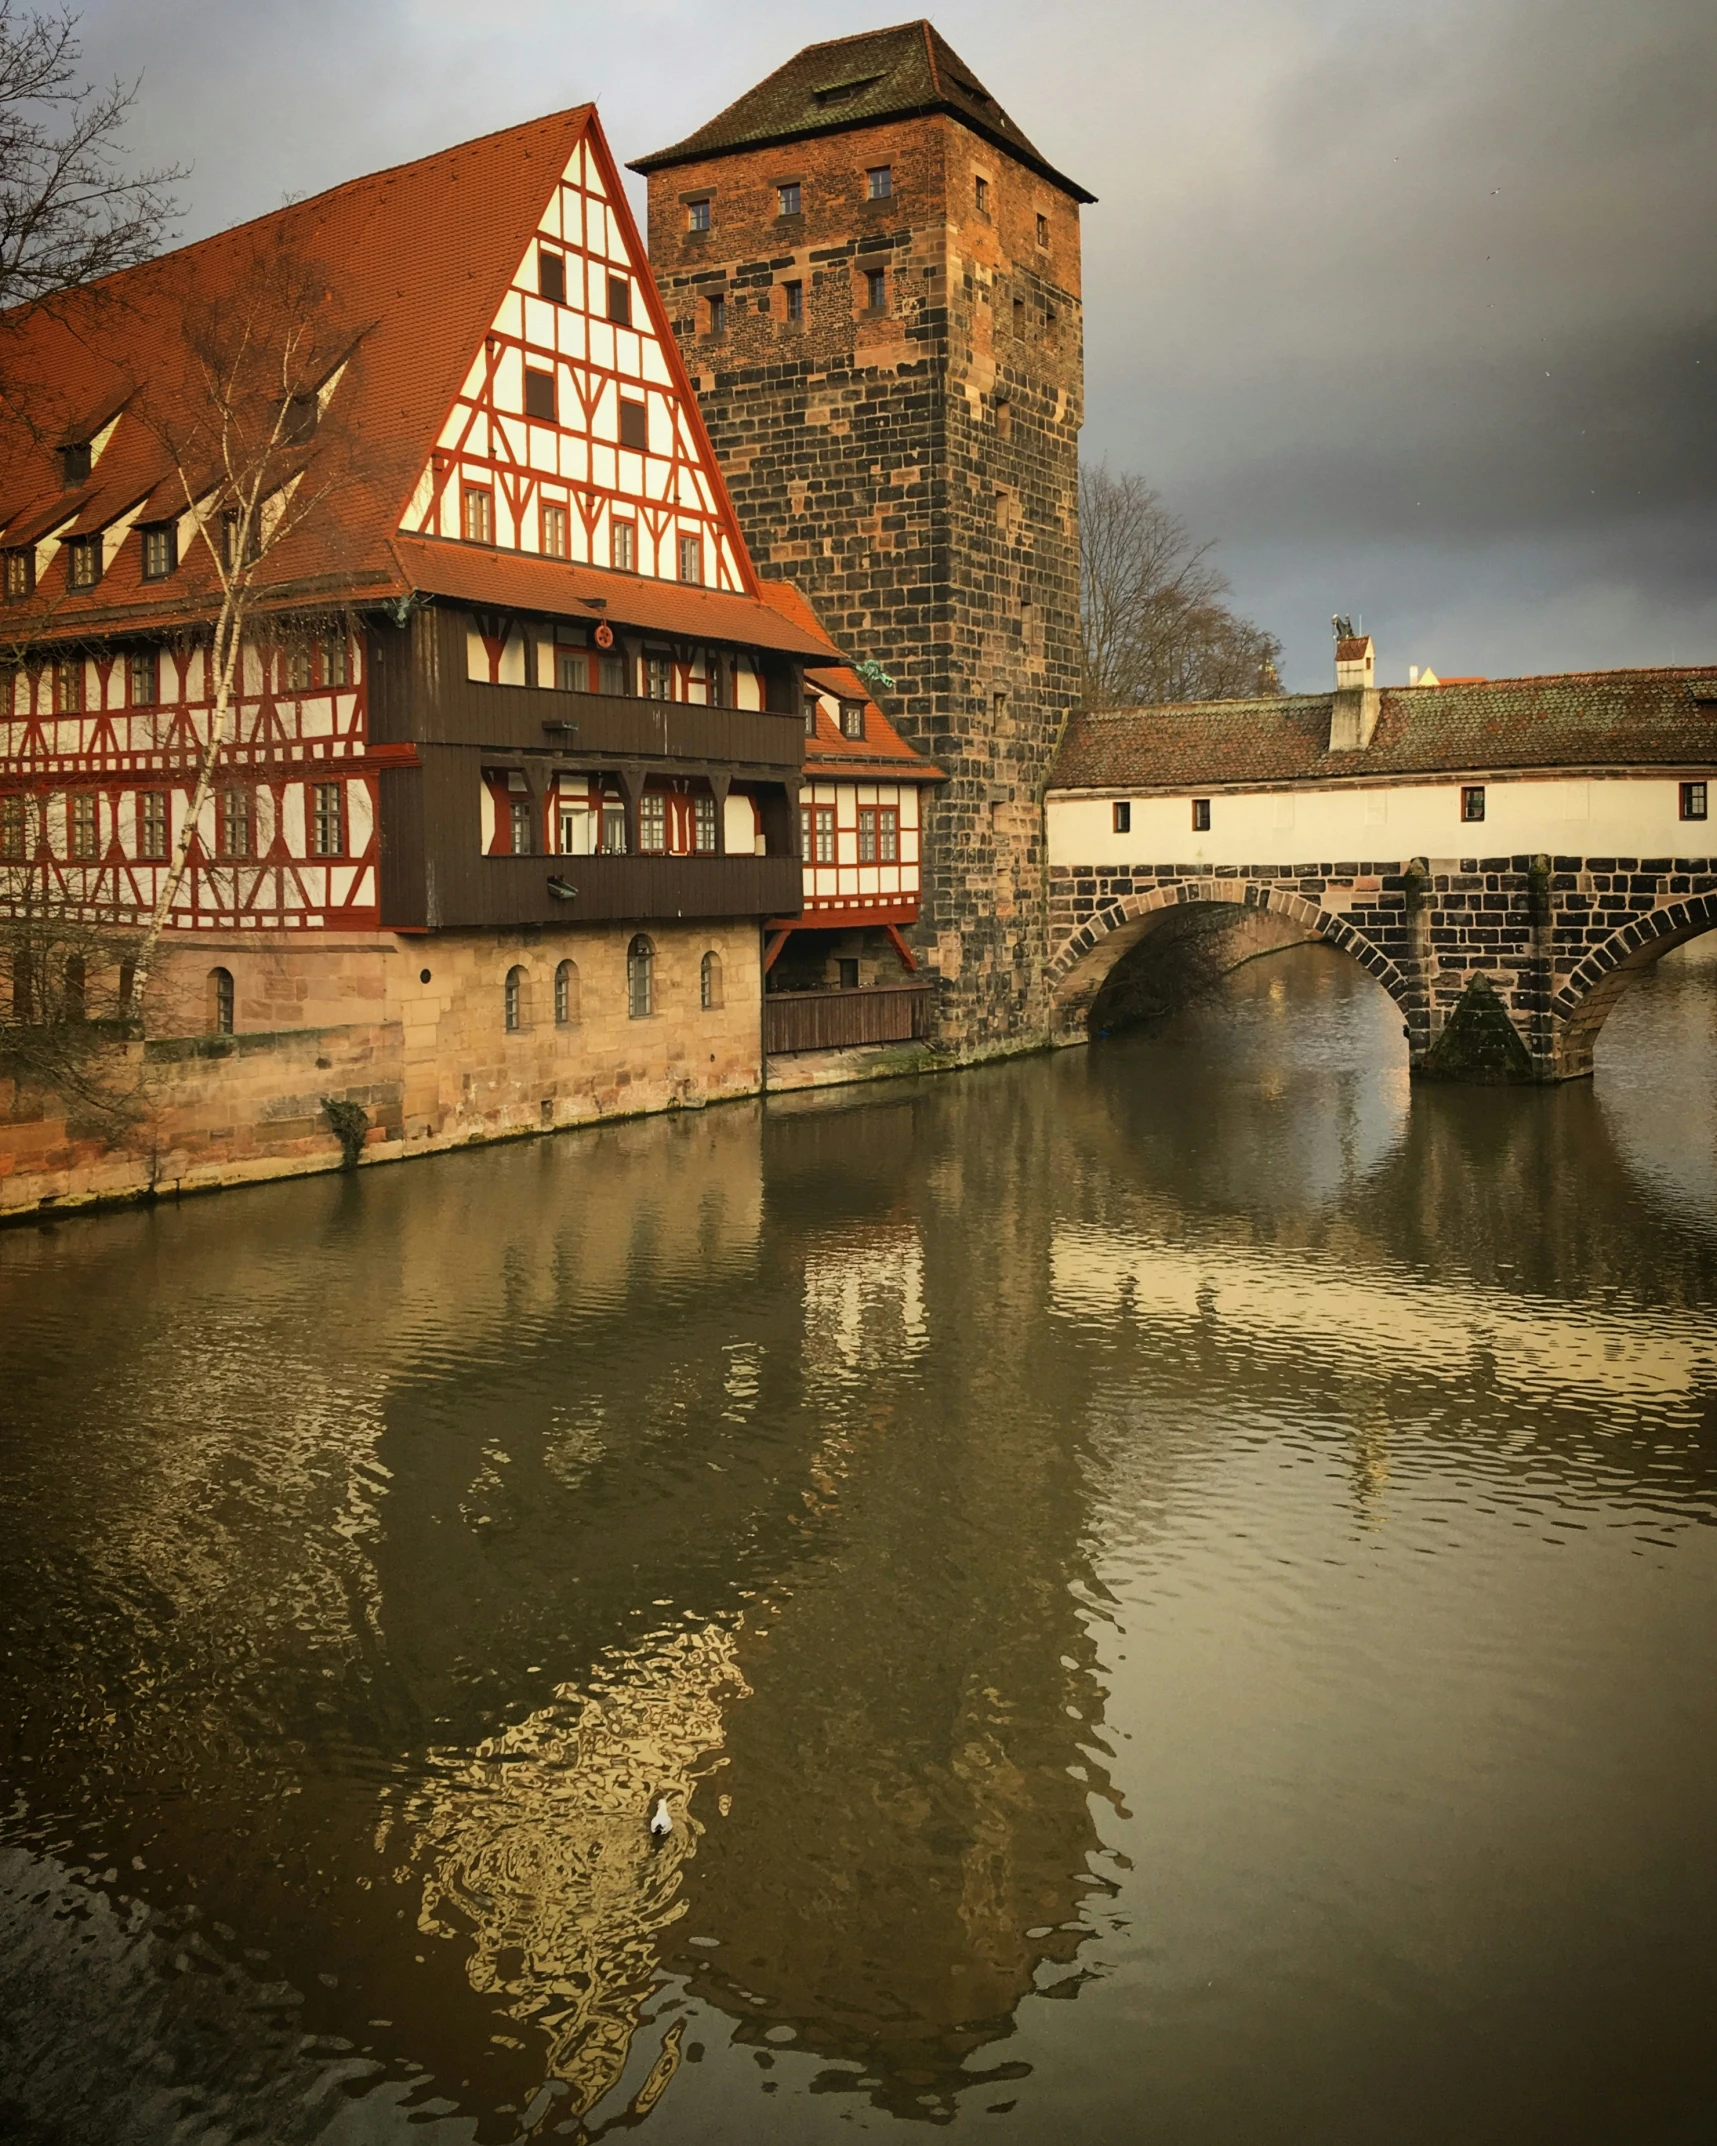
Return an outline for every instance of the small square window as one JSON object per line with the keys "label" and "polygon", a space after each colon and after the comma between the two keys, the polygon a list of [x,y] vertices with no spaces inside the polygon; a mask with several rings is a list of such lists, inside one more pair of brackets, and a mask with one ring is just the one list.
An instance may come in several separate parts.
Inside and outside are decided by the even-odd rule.
{"label": "small square window", "polygon": [[866,293],[866,307],[869,312],[880,312],[886,308],[886,271],[882,269],[869,269],[865,271]]}
{"label": "small square window", "polygon": [[842,736],[850,740],[862,740],[864,736],[864,708],[862,702],[846,701],[841,703],[840,714]]}
{"label": "small square window", "polygon": [[611,525],[611,564],[614,569],[626,572],[636,571],[636,524],[628,519],[615,519]]}
{"label": "small square window", "polygon": [[786,319],[791,322],[802,320],[804,311],[804,289],[802,281],[790,281],[785,286]]}
{"label": "small square window", "polygon": [[486,487],[465,486],[462,496],[462,531],[465,542],[488,544],[493,542],[493,500],[491,491]]}
{"label": "small square window", "polygon": [[1049,224],[1047,216],[1041,213],[1036,216],[1036,237],[1037,245],[1041,248],[1047,248],[1050,240]]}
{"label": "small square window", "polygon": [[873,202],[890,198],[893,194],[891,165],[883,165],[867,170],[867,198]]}
{"label": "small square window", "polygon": [[1708,816],[1708,792],[1706,780],[1682,782],[1679,787],[1680,805],[1680,818],[1684,821],[1705,821]]}
{"label": "small square window", "polygon": [[173,522],[147,526],[142,533],[142,578],[151,581],[164,579],[171,575],[178,563],[177,548],[177,526]]}
{"label": "small square window", "polygon": [[710,295],[706,301],[706,332],[712,336],[719,336],[725,333],[727,321],[727,307],[725,295],[718,293]]}
{"label": "small square window", "polygon": [[1119,834],[1129,833],[1131,828],[1131,812],[1130,801],[1115,801],[1112,810],[1112,832]]}
{"label": "small square window", "polygon": [[694,535],[681,535],[679,539],[679,578],[682,583],[701,584],[703,580],[703,568],[702,563],[703,547],[701,538]]}
{"label": "small square window", "polygon": [[607,277],[607,315],[611,322],[623,325],[630,325],[632,317],[631,284],[628,278],[611,275]]}
{"label": "small square window", "polygon": [[801,187],[799,182],[787,182],[778,186],[778,214],[783,217],[800,215],[802,211]]}
{"label": "small square window", "polygon": [[689,203],[687,210],[687,228],[691,233],[707,233],[711,226],[711,202],[706,198]]}
{"label": "small square window", "polygon": [[1193,799],[1192,804],[1192,826],[1194,831],[1208,831],[1211,826],[1211,801],[1207,799]]}
{"label": "small square window", "polygon": [[1463,822],[1470,823],[1483,822],[1486,816],[1486,795],[1484,786],[1463,786],[1461,790],[1461,817]]}
{"label": "small square window", "polygon": [[134,650],[129,655],[127,667],[130,705],[134,707],[153,707],[159,702],[159,659],[156,650]]}
{"label": "small square window", "polygon": [[538,261],[538,288],[540,297],[555,303],[564,303],[566,299],[566,266],[564,257],[539,246]]}
{"label": "small square window", "polygon": [[974,183],[975,206],[978,213],[987,216],[990,211],[990,186],[986,177],[976,175]]}
{"label": "small square window", "polygon": [[619,402],[619,442],[621,447],[641,451],[647,449],[647,412],[645,403],[621,395]]}
{"label": "small square window", "polygon": [[555,378],[552,372],[527,366],[524,376],[524,395],[525,413],[528,418],[554,424],[557,415]]}
{"label": "small square window", "polygon": [[569,556],[569,526],[568,509],[563,505],[545,502],[541,509],[541,550],[545,556],[563,559]]}

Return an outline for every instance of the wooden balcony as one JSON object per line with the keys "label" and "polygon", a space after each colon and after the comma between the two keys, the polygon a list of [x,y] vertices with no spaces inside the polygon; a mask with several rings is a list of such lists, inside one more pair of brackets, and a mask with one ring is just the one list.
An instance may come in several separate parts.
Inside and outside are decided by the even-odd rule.
{"label": "wooden balcony", "polygon": [[842,989],[768,992],[764,999],[764,1047],[767,1055],[850,1048],[927,1039],[930,1031],[931,984],[920,982]]}

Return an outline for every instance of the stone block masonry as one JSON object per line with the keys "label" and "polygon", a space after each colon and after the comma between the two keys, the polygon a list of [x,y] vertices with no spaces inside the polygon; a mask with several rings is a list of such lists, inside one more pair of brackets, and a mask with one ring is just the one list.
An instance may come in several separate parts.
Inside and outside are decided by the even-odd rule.
{"label": "stone block masonry", "polygon": [[[651,923],[650,1013],[633,1015],[627,953],[639,927],[629,924],[511,933],[379,934],[317,943],[214,932],[164,950],[150,1004],[175,1032],[123,1047],[115,1077],[136,1098],[137,1120],[130,1134],[112,1139],[49,1096],[0,1077],[0,1218],[335,1169],[343,1157],[323,1100],[355,1103],[369,1120],[363,1159],[373,1161],[756,1094],[762,1083],[760,942],[755,921]],[[216,970],[232,974],[235,1033],[210,1033]],[[517,970],[516,1028],[508,1028],[507,977]]]}
{"label": "stone block masonry", "polygon": [[1057,1041],[1085,1041],[1101,998],[1129,960],[1148,957],[1150,936],[1168,914],[1188,904],[1239,904],[1298,934],[1331,942],[1361,964],[1398,1002],[1415,1071],[1464,1075],[1467,1069],[1445,1064],[1439,1045],[1457,1010],[1477,1000],[1499,1003],[1519,1040],[1522,1077],[1549,1082],[1590,1074],[1595,1038],[1630,977],[1671,948],[1717,925],[1717,859],[1513,855],[1436,860],[1348,861],[1228,866],[1055,867],[1050,879],[1052,1021]]}
{"label": "stone block masonry", "polygon": [[[916,953],[937,986],[935,1046],[950,1057],[973,1058],[1046,1041],[1046,864],[1041,803],[1050,763],[1077,692],[1077,441],[1083,412],[1078,203],[1056,184],[941,112],[672,164],[650,174],[650,255],[759,572],[796,582],[853,660],[876,660],[896,682],[880,696],[903,733],[949,773],[930,806]],[[887,195],[871,199],[869,173],[888,171]],[[693,227],[692,201],[708,202],[707,229]],[[797,187],[797,213],[780,213],[786,184]]]}

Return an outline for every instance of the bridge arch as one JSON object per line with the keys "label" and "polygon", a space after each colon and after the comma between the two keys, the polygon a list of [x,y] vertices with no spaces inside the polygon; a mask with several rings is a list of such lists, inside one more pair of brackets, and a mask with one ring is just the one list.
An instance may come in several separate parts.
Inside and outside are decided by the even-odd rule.
{"label": "bridge arch", "polygon": [[1590,1075],[1597,1036],[1631,981],[1674,948],[1717,928],[1717,892],[1675,899],[1634,917],[1585,954],[1550,999],[1555,1029],[1556,1076],[1564,1078]]}
{"label": "bridge arch", "polygon": [[1318,940],[1336,947],[1358,962],[1395,1000],[1409,1029],[1422,1002],[1396,963],[1343,915],[1300,893],[1226,875],[1159,883],[1102,903],[1060,944],[1047,969],[1054,1039],[1068,1043],[1086,1040],[1099,995],[1123,959],[1148,938],[1170,913],[1195,905],[1225,905],[1254,919],[1257,952]]}

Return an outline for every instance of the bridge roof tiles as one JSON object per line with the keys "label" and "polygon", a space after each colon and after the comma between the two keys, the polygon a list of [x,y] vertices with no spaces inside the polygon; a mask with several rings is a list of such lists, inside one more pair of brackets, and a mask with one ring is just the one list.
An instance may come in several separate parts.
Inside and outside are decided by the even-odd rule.
{"label": "bridge roof tiles", "polygon": [[1383,689],[1378,722],[1368,748],[1330,752],[1331,694],[1133,707],[1074,717],[1051,776],[1051,789],[1155,789],[1170,790],[1567,768],[1702,767],[1717,765],[1717,667],[1562,674],[1460,685]]}

